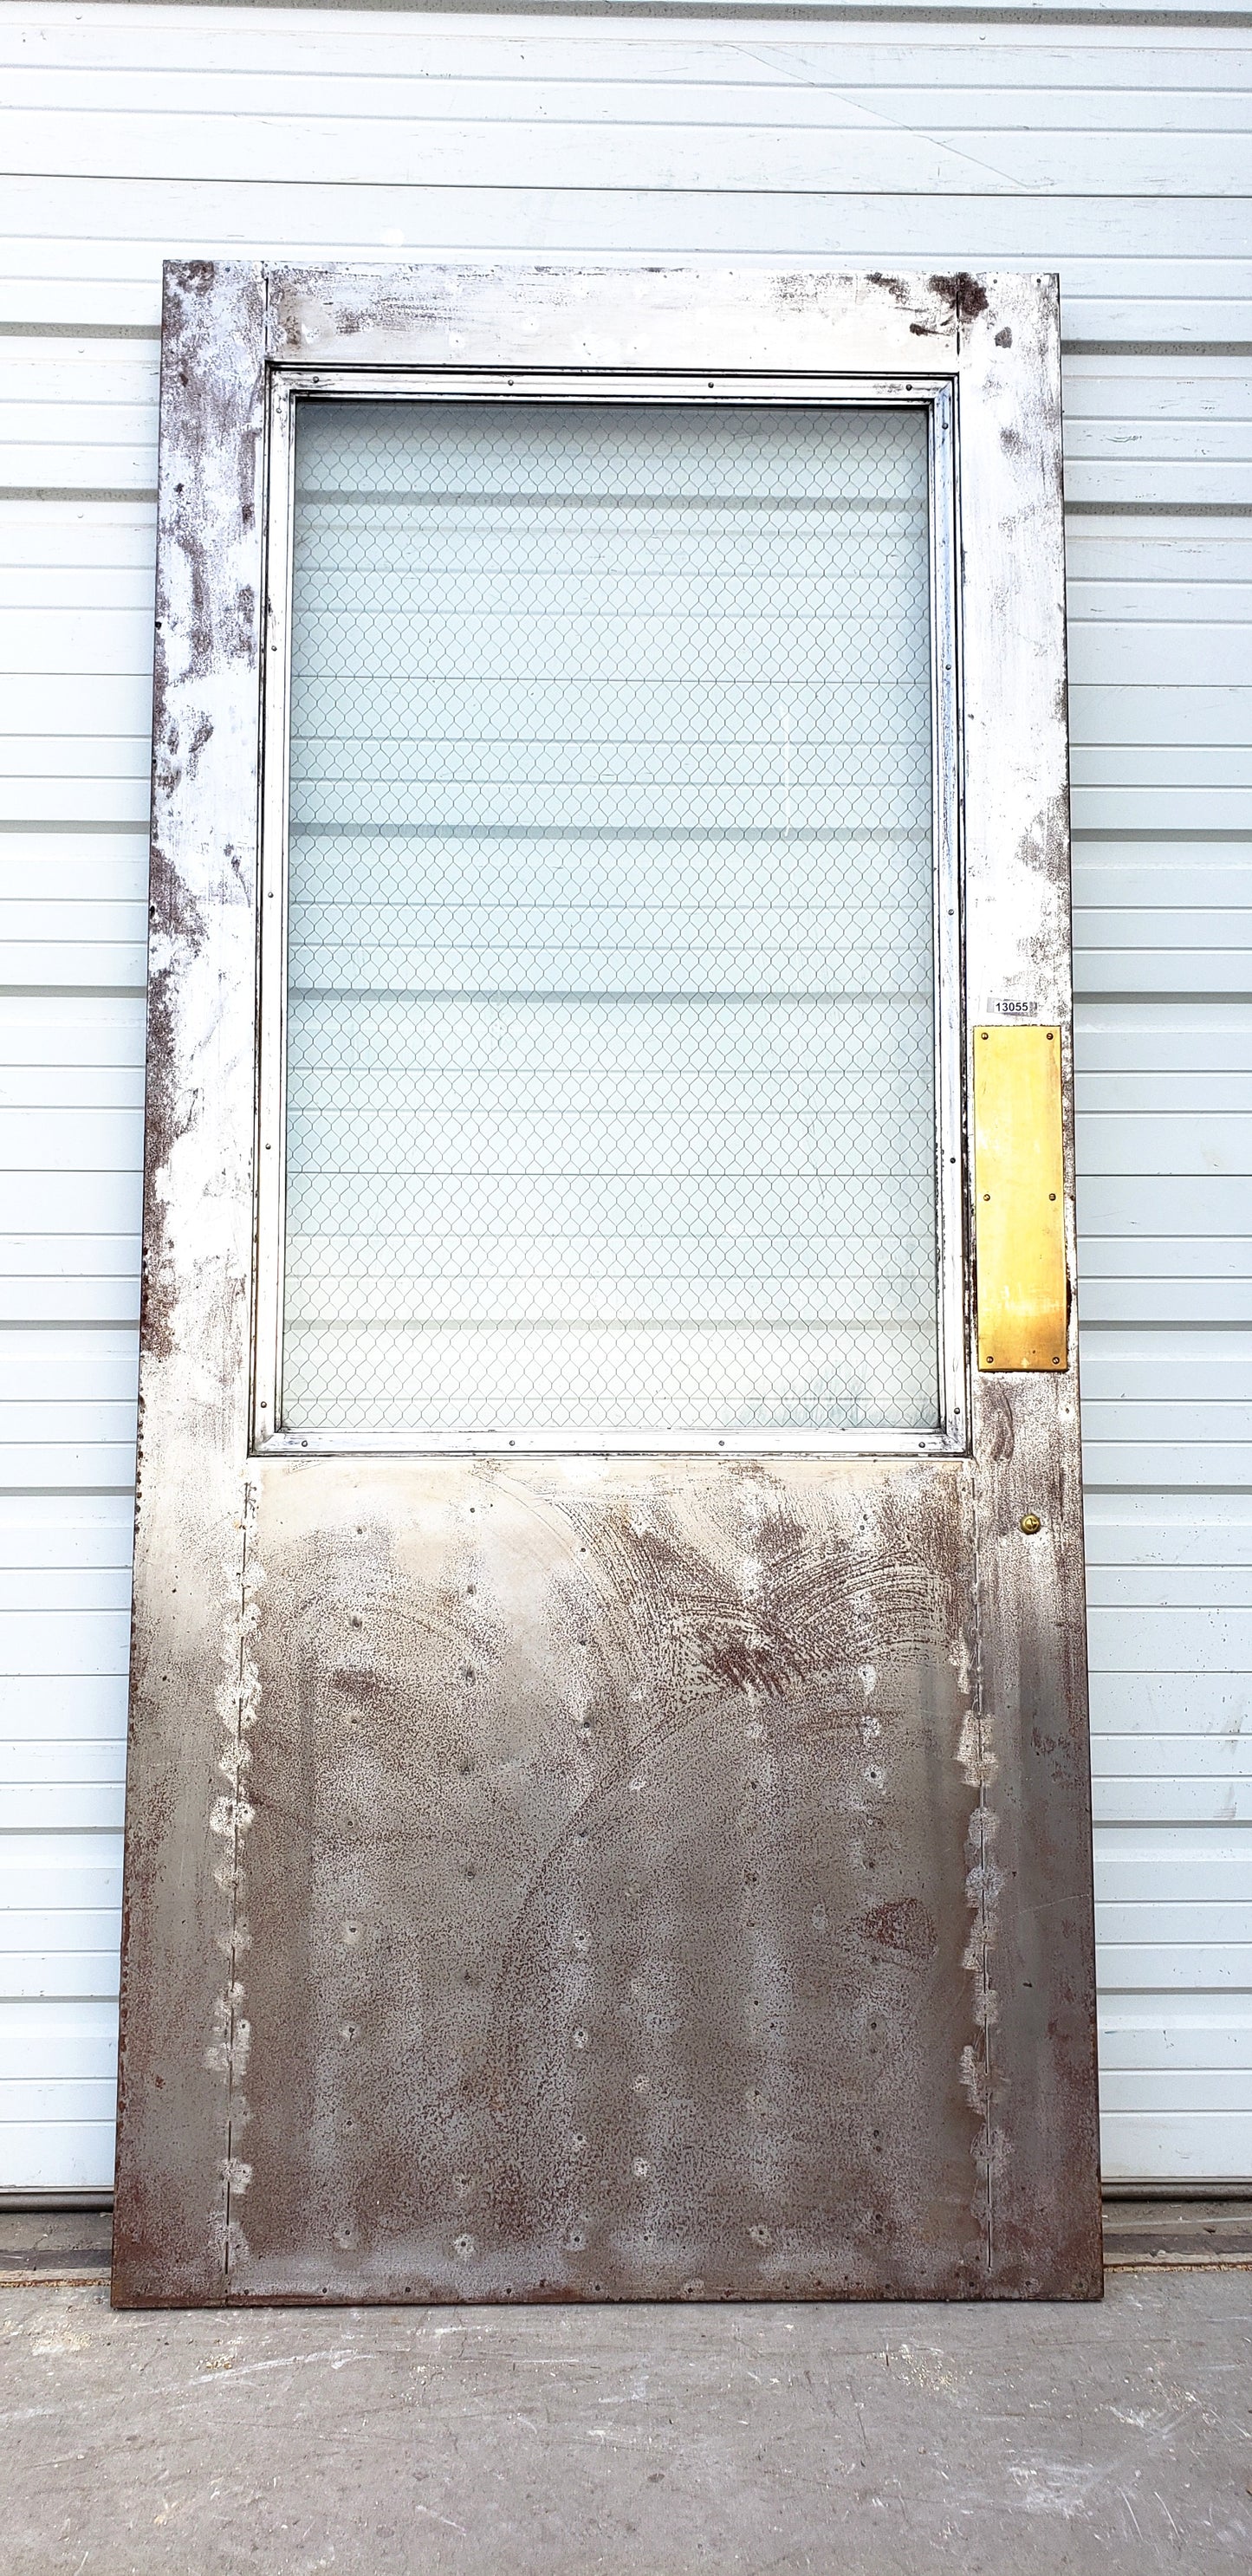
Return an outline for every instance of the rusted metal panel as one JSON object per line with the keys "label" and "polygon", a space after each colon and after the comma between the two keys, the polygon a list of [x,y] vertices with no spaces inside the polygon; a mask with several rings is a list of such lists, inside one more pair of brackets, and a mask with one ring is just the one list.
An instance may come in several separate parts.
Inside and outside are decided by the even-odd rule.
{"label": "rusted metal panel", "polygon": [[260,1463],[257,1684],[248,1851],[248,2181],[230,2251],[232,2296],[443,2298],[964,2295],[988,2280],[984,2112],[970,2078],[983,1952],[983,1881],[969,1878],[974,1670],[969,1464],[882,1464],[334,1459]]}
{"label": "rusted metal panel", "polygon": [[596,272],[307,272],[260,273],[182,269],[170,277],[161,561],[171,669],[160,680],[143,1459],[137,1567],[117,2296],[132,2301],[256,2298],[1098,2294],[1099,2252],[1076,1376],[973,1377],[970,1455],[890,1460],[247,1456],[248,1332],[253,1193],[260,355],[325,363],[655,367],[674,364],[943,372],[960,386],[966,1021],[1043,1020],[1062,1036],[1067,1241],[1072,1275],[1067,809],[1056,296],[1050,281]]}

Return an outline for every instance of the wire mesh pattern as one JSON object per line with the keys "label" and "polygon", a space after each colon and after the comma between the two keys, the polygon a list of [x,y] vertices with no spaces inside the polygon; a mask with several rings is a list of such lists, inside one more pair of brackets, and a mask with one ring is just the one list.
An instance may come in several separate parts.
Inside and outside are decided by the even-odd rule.
{"label": "wire mesh pattern", "polygon": [[289,1428],[502,1435],[933,1429],[938,1423],[928,473],[925,423],[914,410],[420,401],[299,405],[292,645],[283,1423]]}

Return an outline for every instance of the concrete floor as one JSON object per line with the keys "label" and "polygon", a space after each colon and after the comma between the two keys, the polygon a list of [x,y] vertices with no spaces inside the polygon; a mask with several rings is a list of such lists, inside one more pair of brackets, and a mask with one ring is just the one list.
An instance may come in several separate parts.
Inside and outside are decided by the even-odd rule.
{"label": "concrete floor", "polygon": [[1102,2308],[760,2307],[111,2313],[103,2282],[24,2275],[29,2286],[0,2288],[0,2564],[5,2576],[306,2575],[323,2568],[383,2576],[691,2576],[704,2569],[770,2576],[924,2576],[958,2568],[964,2576],[1148,2576],[1159,2568],[1206,2576],[1252,2568],[1252,2269],[1176,2267],[1115,2270]]}

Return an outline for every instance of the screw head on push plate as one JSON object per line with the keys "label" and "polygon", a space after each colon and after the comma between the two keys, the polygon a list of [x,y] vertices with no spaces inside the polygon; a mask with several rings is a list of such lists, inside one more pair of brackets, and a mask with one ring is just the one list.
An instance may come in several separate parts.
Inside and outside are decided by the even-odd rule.
{"label": "screw head on push plate", "polygon": [[1033,1512],[1027,1512],[1021,1518],[1019,1526],[1023,1534],[1030,1536],[1040,1532],[1042,1525],[1040,1516]]}

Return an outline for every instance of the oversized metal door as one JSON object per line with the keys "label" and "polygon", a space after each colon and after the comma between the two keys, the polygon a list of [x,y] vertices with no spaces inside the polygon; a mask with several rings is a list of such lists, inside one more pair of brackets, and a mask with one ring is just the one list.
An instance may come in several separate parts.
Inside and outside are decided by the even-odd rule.
{"label": "oversized metal door", "polygon": [[1068,843],[1057,304],[1052,280],[760,274],[175,268],[166,273],[145,1268],[115,2287],[122,2301],[1097,2295],[1099,2271],[1078,1414],[1070,1319]]}

